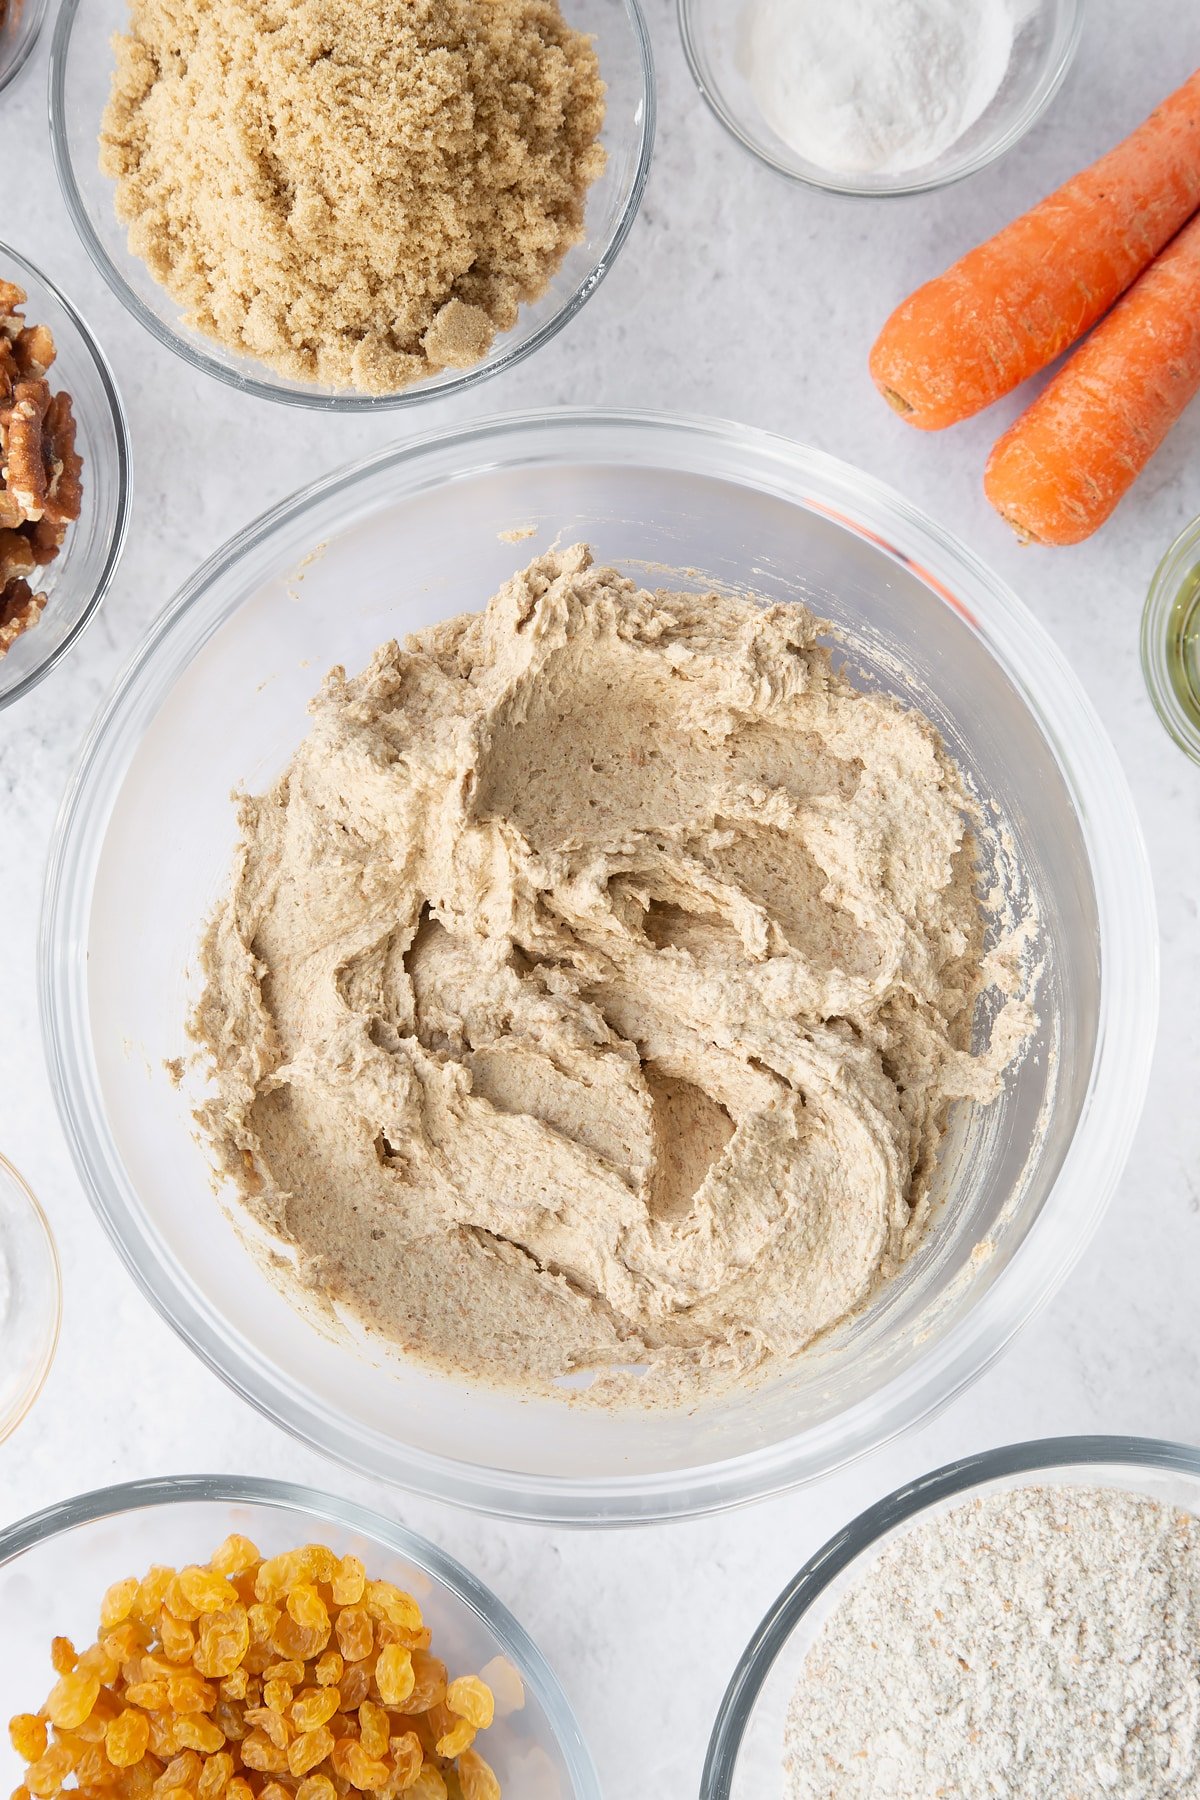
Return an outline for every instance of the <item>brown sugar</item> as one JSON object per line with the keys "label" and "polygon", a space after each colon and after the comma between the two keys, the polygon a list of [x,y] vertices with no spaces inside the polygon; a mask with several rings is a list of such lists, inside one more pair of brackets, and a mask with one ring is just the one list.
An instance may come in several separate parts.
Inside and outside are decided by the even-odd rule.
{"label": "brown sugar", "polygon": [[129,31],[117,40],[113,86],[101,133],[100,168],[115,179],[117,215],[129,225],[129,246],[185,310],[187,324],[297,380],[376,393],[395,391],[444,367],[467,367],[484,357],[496,333],[513,327],[520,304],[541,296],[568,249],[582,237],[586,190],[603,169],[604,87],[591,41],[567,26],[553,0],[233,0],[131,0]]}

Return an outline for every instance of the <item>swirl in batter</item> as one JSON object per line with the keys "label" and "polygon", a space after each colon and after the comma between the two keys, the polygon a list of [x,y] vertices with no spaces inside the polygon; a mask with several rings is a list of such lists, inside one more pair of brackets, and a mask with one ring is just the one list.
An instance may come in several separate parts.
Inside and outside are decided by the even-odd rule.
{"label": "swirl in batter", "polygon": [[206,987],[196,1020],[217,1084],[203,1121],[255,1216],[294,1249],[300,1279],[412,1355],[464,1375],[541,1388],[570,1373],[645,1364],[661,1397],[788,1359],[864,1303],[915,1246],[927,1222],[929,1178],[953,1100],[990,1098],[1029,1021],[1024,1001],[1008,1001],[984,1051],[971,1051],[972,1022],[987,970],[970,802],[936,730],[917,710],[857,688],[834,668],[808,610],[707,594],[642,591],[577,548],[537,559],[486,607],[381,649],[357,678],[333,670],[314,706],[314,725],[278,784],[244,802],[231,890],[205,942]]}

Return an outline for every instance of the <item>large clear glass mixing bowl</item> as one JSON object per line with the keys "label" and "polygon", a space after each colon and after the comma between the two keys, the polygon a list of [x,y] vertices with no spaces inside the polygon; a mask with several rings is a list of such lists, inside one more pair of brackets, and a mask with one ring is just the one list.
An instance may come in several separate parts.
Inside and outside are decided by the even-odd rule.
{"label": "large clear glass mixing bowl", "polygon": [[[1152,890],[1136,816],[1117,758],[1065,660],[1018,600],[978,560],[881,485],[821,454],[734,426],[641,415],[567,412],[482,422],[391,451],[321,480],[241,533],[197,573],[153,626],[90,732],[65,800],[49,862],[41,947],[42,1012],[52,1081],[80,1174],[108,1231],[147,1294],[199,1354],[265,1413],[325,1451],[375,1475],[465,1504],[520,1516],[595,1523],[688,1513],[743,1501],[818,1475],[930,1413],[975,1376],[1060,1281],[1102,1214],[1128,1151],[1147,1080],[1157,1006],[1157,950]],[[198,1087],[175,1088],[162,1065],[186,1053],[200,928],[226,885],[237,832],[231,789],[269,785],[307,729],[306,703],[332,663],[358,668],[382,640],[482,604],[508,576],[551,541],[589,540],[597,557],[649,582],[743,585],[777,600],[806,599],[839,629],[861,678],[920,702],[1003,827],[1041,915],[1040,1033],[994,1105],[957,1107],[935,1180],[939,1212],[924,1244],[871,1306],[770,1382],[687,1411],[611,1411],[472,1388],[313,1325],[264,1274],[223,1208],[191,1118]]]}

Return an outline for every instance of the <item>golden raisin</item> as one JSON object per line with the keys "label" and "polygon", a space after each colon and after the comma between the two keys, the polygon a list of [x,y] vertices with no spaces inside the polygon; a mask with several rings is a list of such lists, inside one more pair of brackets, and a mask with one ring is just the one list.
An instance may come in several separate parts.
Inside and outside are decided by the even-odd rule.
{"label": "golden raisin", "polygon": [[384,1619],[401,1628],[420,1630],[424,1623],[418,1604],[412,1596],[403,1592],[392,1584],[384,1581],[372,1581],[367,1584],[366,1603],[368,1611],[373,1618]]}
{"label": "golden raisin", "polygon": [[489,1687],[478,1676],[462,1676],[449,1684],[446,1695],[446,1703],[452,1712],[465,1719],[477,1729],[485,1729],[491,1726],[494,1716],[494,1697]]}
{"label": "golden raisin", "polygon": [[262,1731],[279,1750],[286,1750],[291,1735],[287,1722],[282,1715],[269,1708],[260,1706],[247,1708],[245,1718],[248,1724]]}
{"label": "golden raisin", "polygon": [[75,1763],[74,1772],[76,1788],[109,1787],[115,1780],[117,1771],[100,1744],[85,1744]]}
{"label": "golden raisin", "polygon": [[475,1729],[467,1720],[459,1719],[455,1725],[444,1735],[437,1740],[436,1748],[438,1754],[448,1760],[452,1760],[460,1756],[473,1742],[475,1735]]}
{"label": "golden raisin", "polygon": [[246,1734],[246,1728],[241,1710],[227,1700],[219,1700],[213,1710],[212,1718],[220,1728],[228,1741],[240,1742]]}
{"label": "golden raisin", "polygon": [[179,1586],[191,1606],[195,1607],[197,1614],[202,1615],[225,1610],[239,1603],[239,1597],[229,1582],[221,1575],[207,1569],[192,1565],[181,1570],[178,1578]]}
{"label": "golden raisin", "polygon": [[165,1657],[173,1663],[186,1663],[191,1661],[196,1645],[196,1636],[190,1624],[178,1619],[170,1611],[163,1609],[160,1622],[160,1639]]}
{"label": "golden raisin", "polygon": [[336,1651],[326,1651],[317,1661],[314,1671],[317,1683],[322,1687],[336,1686],[342,1677],[344,1666],[343,1657]]}
{"label": "golden raisin", "polygon": [[141,1762],[128,1769],[117,1772],[114,1790],[119,1800],[151,1800],[154,1782],[162,1771],[162,1765],[152,1754],[148,1754]]}
{"label": "golden raisin", "polygon": [[168,1763],[155,1783],[155,1793],[160,1794],[169,1789],[180,1788],[193,1789],[198,1782],[203,1767],[200,1757],[191,1750],[186,1750],[181,1754],[176,1756]]}
{"label": "golden raisin", "polygon": [[335,1628],[340,1651],[347,1662],[359,1662],[369,1656],[374,1646],[374,1634],[371,1620],[366,1610],[357,1606],[348,1606],[340,1611],[337,1617]]}
{"label": "golden raisin", "polygon": [[411,1650],[402,1650],[398,1644],[387,1644],[379,1653],[379,1657],[375,1665],[375,1684],[379,1691],[379,1697],[385,1706],[404,1706],[416,1683]]}
{"label": "golden raisin", "polygon": [[339,1686],[339,1691],[342,1710],[349,1712],[354,1711],[369,1696],[371,1684],[371,1671],[365,1663],[355,1663],[346,1668]]}
{"label": "golden raisin", "polygon": [[168,1699],[171,1709],[178,1713],[197,1713],[210,1712],[216,1703],[217,1695],[215,1687],[193,1672],[181,1672],[170,1677],[167,1683]]}
{"label": "golden raisin", "polygon": [[252,1644],[268,1644],[272,1634],[281,1617],[279,1608],[269,1604],[256,1603],[248,1608],[248,1619],[250,1626]]}
{"label": "golden raisin", "polygon": [[174,1571],[167,1567],[155,1564],[139,1584],[133,1610],[134,1616],[146,1624],[156,1625],[164,1603],[166,1593],[174,1577]]}
{"label": "golden raisin", "polygon": [[50,1746],[46,1753],[25,1771],[25,1784],[31,1794],[39,1800],[59,1792],[73,1768],[73,1761],[69,1752],[64,1746],[56,1744]]}
{"label": "golden raisin", "polygon": [[292,1800],[292,1790],[281,1782],[275,1781],[268,1781],[262,1787],[259,1794],[258,1800]]}
{"label": "golden raisin", "polygon": [[490,1763],[485,1762],[477,1750],[464,1750],[458,1761],[458,1784],[463,1792],[463,1800],[500,1800],[500,1786]]}
{"label": "golden raisin", "polygon": [[329,1633],[330,1623],[328,1611],[316,1587],[308,1584],[298,1584],[288,1592],[286,1604],[288,1613],[299,1626],[315,1633]]}
{"label": "golden raisin", "polygon": [[356,1604],[362,1599],[366,1586],[366,1579],[364,1566],[359,1559],[350,1554],[342,1558],[331,1579],[332,1597],[334,1604],[339,1607]]}
{"label": "golden raisin", "polygon": [[280,1616],[271,1636],[270,1644],[278,1659],[305,1661],[324,1649],[329,1636],[328,1627],[323,1631],[300,1625],[286,1612]]}
{"label": "golden raisin", "polygon": [[45,1710],[52,1725],[63,1730],[72,1730],[84,1722],[91,1712],[99,1695],[101,1682],[93,1675],[73,1672],[62,1675],[47,1697]]}
{"label": "golden raisin", "polygon": [[216,1550],[210,1560],[210,1568],[220,1576],[231,1577],[242,1574],[254,1568],[260,1560],[260,1554],[253,1542],[243,1535],[231,1533]]}
{"label": "golden raisin", "polygon": [[269,1664],[262,1670],[265,1681],[279,1681],[289,1683],[293,1688],[303,1683],[306,1673],[306,1663],[295,1660],[280,1660]]}
{"label": "golden raisin", "polygon": [[174,1740],[179,1749],[189,1748],[202,1753],[206,1756],[213,1755],[222,1749],[226,1741],[223,1733],[214,1721],[199,1713],[189,1713],[177,1718],[174,1727]]}
{"label": "golden raisin", "polygon": [[407,1793],[407,1800],[448,1800],[448,1791],[444,1778],[434,1764],[425,1762]]}
{"label": "golden raisin", "polygon": [[25,1713],[14,1716],[9,1722],[9,1734],[13,1747],[25,1762],[35,1762],[45,1754],[48,1741],[47,1727],[45,1721],[37,1715]]}
{"label": "golden raisin", "polygon": [[401,1790],[409,1788],[416,1779],[423,1761],[423,1747],[415,1732],[409,1731],[390,1740],[390,1751],[393,1763],[393,1784]]}
{"label": "golden raisin", "polygon": [[262,1699],[265,1705],[274,1712],[283,1713],[290,1708],[293,1697],[293,1686],[287,1680],[272,1678],[264,1682]]}
{"label": "golden raisin", "polygon": [[299,1553],[293,1551],[267,1559],[260,1566],[255,1577],[255,1595],[259,1602],[272,1603],[283,1597],[291,1586],[301,1577],[302,1565]]}
{"label": "golden raisin", "polygon": [[361,1744],[369,1756],[379,1759],[385,1756],[388,1749],[390,1733],[388,1714],[384,1708],[366,1699],[360,1706],[358,1712]]}
{"label": "golden raisin", "polygon": [[137,1597],[139,1586],[137,1579],[130,1577],[112,1584],[107,1590],[101,1603],[100,1622],[103,1629],[110,1630],[128,1619],[132,1611]]}
{"label": "golden raisin", "polygon": [[199,1616],[200,1609],[189,1600],[181,1584],[178,1573],[169,1584],[163,1602],[163,1608],[177,1619],[192,1624]]}
{"label": "golden raisin", "polygon": [[223,1697],[228,1700],[245,1700],[248,1683],[248,1677],[244,1667],[239,1666],[231,1671],[220,1683],[220,1690]]}
{"label": "golden raisin", "polygon": [[213,1678],[225,1678],[238,1668],[250,1645],[250,1627],[246,1610],[239,1604],[226,1609],[204,1615],[199,1622],[199,1640],[194,1658],[195,1666],[202,1675]]}
{"label": "golden raisin", "polygon": [[306,1690],[295,1699],[291,1708],[291,1718],[299,1732],[310,1732],[327,1723],[338,1710],[341,1703],[337,1688],[324,1687]]}
{"label": "golden raisin", "polygon": [[107,1725],[105,1747],[108,1759],[116,1768],[127,1768],[141,1761],[149,1747],[150,1727],[145,1714],[134,1709],[127,1709]]}
{"label": "golden raisin", "polygon": [[101,1686],[106,1686],[117,1677],[121,1658],[109,1650],[104,1642],[100,1641],[91,1646],[79,1655],[74,1673],[95,1678]]}
{"label": "golden raisin", "polygon": [[103,1641],[107,1652],[121,1664],[136,1655],[144,1648],[149,1635],[146,1627],[141,1622],[128,1618],[107,1632]]}
{"label": "golden raisin", "polygon": [[240,1751],[243,1763],[250,1769],[263,1773],[282,1773],[288,1770],[287,1750],[278,1747],[263,1730],[254,1729],[242,1740]]}
{"label": "golden raisin", "polygon": [[327,1726],[321,1725],[298,1736],[287,1748],[287,1763],[291,1774],[297,1778],[306,1775],[332,1754],[335,1741]]}
{"label": "golden raisin", "polygon": [[169,1704],[167,1681],[161,1679],[131,1683],[126,1687],[125,1696],[130,1704],[151,1712],[164,1710]]}
{"label": "golden raisin", "polygon": [[411,1658],[415,1677],[413,1690],[405,1702],[405,1710],[412,1715],[428,1712],[445,1699],[447,1670],[440,1660],[424,1652],[414,1651]]}
{"label": "golden raisin", "polygon": [[63,1636],[57,1636],[52,1639],[51,1648],[51,1664],[56,1673],[61,1674],[69,1673],[75,1668],[78,1658],[73,1644],[70,1639]]}
{"label": "golden raisin", "polygon": [[228,1784],[225,1790],[224,1800],[254,1800],[254,1792],[249,1782],[243,1777],[235,1776]]}
{"label": "golden raisin", "polygon": [[313,1774],[302,1780],[296,1790],[295,1800],[338,1800],[337,1790],[329,1777],[323,1774]]}
{"label": "golden raisin", "polygon": [[356,1739],[341,1739],[335,1747],[335,1769],[339,1766],[336,1759],[338,1750],[342,1752],[341,1761],[346,1777],[353,1785],[363,1791],[378,1790],[386,1785],[390,1772],[385,1763],[369,1755]]}
{"label": "golden raisin", "polygon": [[197,1785],[197,1800],[219,1800],[233,1776],[235,1766],[233,1756],[227,1751],[222,1751],[207,1757]]}

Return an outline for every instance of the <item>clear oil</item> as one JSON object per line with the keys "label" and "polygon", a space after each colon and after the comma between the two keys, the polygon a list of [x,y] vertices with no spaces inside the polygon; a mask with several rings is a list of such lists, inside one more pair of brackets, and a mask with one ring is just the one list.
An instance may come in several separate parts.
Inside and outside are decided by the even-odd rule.
{"label": "clear oil", "polygon": [[1200,731],[1200,564],[1183,579],[1172,606],[1168,621],[1166,648],[1167,669],[1172,690],[1191,723]]}

